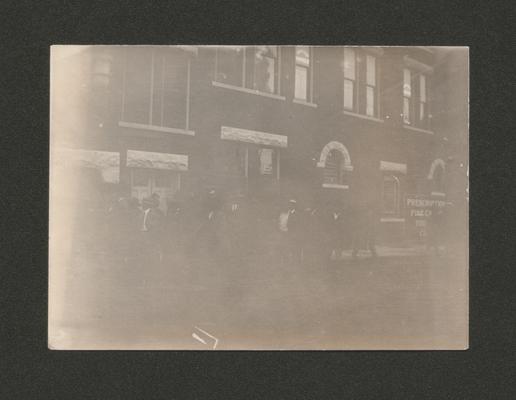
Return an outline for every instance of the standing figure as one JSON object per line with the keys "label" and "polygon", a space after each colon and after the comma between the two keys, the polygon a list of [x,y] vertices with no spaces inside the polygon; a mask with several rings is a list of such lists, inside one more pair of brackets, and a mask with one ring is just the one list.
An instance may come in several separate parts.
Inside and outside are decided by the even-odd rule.
{"label": "standing figure", "polygon": [[330,260],[335,261],[340,259],[342,255],[344,238],[344,218],[343,213],[341,207],[334,205],[330,210],[329,214],[327,218],[329,238],[330,249],[329,250],[329,256]]}
{"label": "standing figure", "polygon": [[164,215],[159,208],[159,195],[155,193],[151,197],[143,200],[142,203],[143,212],[142,217],[141,231],[143,235],[143,244],[145,248],[145,252],[152,262],[156,260],[162,261],[162,252],[161,243],[163,232]]}
{"label": "standing figure", "polygon": [[279,227],[282,239],[280,244],[281,248],[281,258],[282,262],[293,263],[297,263],[302,261],[302,252],[301,223],[300,219],[301,217],[297,209],[297,201],[294,199],[289,200],[287,210],[281,213],[279,217]]}

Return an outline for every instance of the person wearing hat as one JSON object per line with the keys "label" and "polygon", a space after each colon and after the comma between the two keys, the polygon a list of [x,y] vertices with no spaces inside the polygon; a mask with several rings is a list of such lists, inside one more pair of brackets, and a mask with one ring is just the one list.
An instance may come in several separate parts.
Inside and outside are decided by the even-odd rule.
{"label": "person wearing hat", "polygon": [[300,232],[300,219],[301,217],[298,211],[297,202],[295,199],[290,199],[287,206],[287,210],[281,213],[279,217],[279,228],[282,238],[280,241],[282,263],[286,261],[290,263],[296,262],[300,262],[302,257],[302,250]]}
{"label": "person wearing hat", "polygon": [[152,258],[157,257],[161,262],[162,256],[161,241],[163,232],[162,231],[163,222],[164,217],[163,214],[159,208],[159,196],[157,193],[153,193],[153,195],[148,198],[144,198],[142,201],[142,205],[143,211],[141,225],[140,229],[143,234],[143,241],[148,254]]}

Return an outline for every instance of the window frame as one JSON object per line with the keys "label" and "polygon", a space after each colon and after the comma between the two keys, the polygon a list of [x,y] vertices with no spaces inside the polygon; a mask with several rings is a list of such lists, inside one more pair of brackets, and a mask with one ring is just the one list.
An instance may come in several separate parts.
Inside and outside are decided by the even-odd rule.
{"label": "window frame", "polygon": [[[342,103],[343,113],[359,116],[364,118],[379,121],[383,121],[379,118],[380,114],[380,85],[379,62],[382,53],[377,53],[367,49],[352,47],[344,47],[343,54],[343,69],[342,73],[343,79],[343,84],[342,88],[343,92]],[[346,56],[347,51],[353,51],[353,72],[354,78],[346,76],[346,64],[349,60]],[[351,83],[352,89],[351,97],[352,101],[352,107],[346,106],[347,91],[346,86],[347,82]],[[374,84],[371,84],[368,79],[369,73],[369,59],[373,59],[373,72]],[[373,112],[369,114],[368,93],[371,89],[373,98],[372,102]]]}
{"label": "window frame", "polygon": [[218,46],[215,50],[215,63],[214,76],[212,82],[213,86],[236,90],[242,92],[260,95],[267,97],[285,100],[285,97],[281,95],[281,77],[282,59],[281,46],[271,46],[267,45],[267,47],[273,47],[276,49],[276,53],[274,69],[274,91],[271,92],[255,89],[255,79],[256,51],[258,50],[258,46],[238,46],[243,48],[242,65],[242,81],[239,85],[223,82],[218,79],[218,68],[221,48],[226,46]]}
{"label": "window frame", "polygon": [[[431,132],[430,128],[429,97],[429,87],[430,73],[420,69],[404,65],[403,70],[403,78],[402,93],[403,97],[402,110],[402,121],[404,126],[408,128],[419,129],[425,131]],[[405,71],[409,71],[410,75],[410,95],[407,96],[405,92]],[[409,116],[406,119],[405,110],[405,101],[408,101]],[[422,96],[422,82],[424,82],[424,96]],[[424,112],[420,113],[423,108]],[[422,114],[425,117],[421,118]]]}
{"label": "window frame", "polygon": [[[323,171],[323,187],[330,188],[348,188],[348,172],[349,172],[346,168],[346,161],[344,155],[337,149],[333,149],[328,152]],[[331,182],[327,180],[328,176],[329,175],[325,172],[331,170],[328,167],[328,163],[333,155],[337,155],[338,161],[339,162],[336,166],[337,178],[337,182]]]}
{"label": "window frame", "polygon": [[[294,46],[294,93],[293,100],[301,103],[314,104],[314,50],[312,46]],[[296,96],[296,91],[298,79],[297,72],[298,67],[306,69],[306,99],[303,99]],[[308,50],[308,64],[304,65],[298,62],[297,51],[299,47],[306,47]]]}
{"label": "window frame", "polygon": [[[157,131],[194,135],[194,132],[189,129],[190,125],[191,66],[191,60],[189,56],[183,54],[184,60],[179,61],[186,64],[185,106],[184,126],[180,127],[179,126],[173,127],[174,126],[163,125],[163,119],[165,87],[165,72],[164,68],[166,61],[166,57],[165,50],[153,47],[151,60],[149,65],[150,69],[150,80],[148,85],[150,94],[149,103],[149,108],[147,114],[148,119],[146,123],[138,122],[132,122],[126,119],[125,113],[126,109],[127,87],[127,76],[128,52],[132,50],[126,47],[124,50],[123,61],[122,90],[119,126],[131,128],[152,130]],[[158,124],[154,123],[153,118],[154,104],[154,96],[156,91],[155,84],[155,71],[157,62],[161,63],[161,80],[160,96],[161,122]],[[156,62],[156,53],[161,51],[157,60]]]}
{"label": "window frame", "polygon": [[[350,112],[354,112],[358,113],[358,78],[359,74],[358,70],[357,53],[357,48],[346,48],[346,46],[343,50],[343,60],[344,64],[343,69],[343,109]],[[353,66],[353,72],[354,78],[346,77],[346,62],[348,61],[346,55],[346,50],[353,52],[353,58],[352,62]],[[351,107],[346,107],[346,82],[351,83],[351,99],[352,103]]]}
{"label": "window frame", "polygon": [[[251,47],[252,51],[252,66],[253,70],[252,77],[251,81],[248,87],[261,93],[276,95],[280,94],[281,90],[280,77],[281,66],[280,59],[280,46],[274,45],[276,46],[265,45],[267,46],[255,46]],[[274,87],[272,92],[261,90],[256,88],[257,84],[257,79],[256,75],[258,59],[257,61],[257,54],[261,47],[267,47],[267,53],[269,53],[273,56],[267,55],[264,56],[274,61],[274,72],[273,81]],[[275,49],[275,56],[274,51],[270,51]],[[244,56],[244,60],[246,59]]]}
{"label": "window frame", "polygon": [[[365,106],[365,115],[372,117],[378,117],[378,95],[377,91],[378,81],[378,74],[377,57],[373,55],[365,53],[365,60],[366,58],[365,65],[366,70],[365,87],[365,95],[366,99]],[[374,70],[373,72],[374,84],[369,83],[368,78],[369,69],[369,65],[368,60],[373,59]],[[372,89],[373,97],[372,105],[373,109],[372,115],[368,113],[369,104],[368,103],[368,89]]]}
{"label": "window frame", "polygon": [[[407,67],[404,67],[403,70],[402,90],[403,100],[402,111],[403,109],[403,123],[410,126],[412,125],[413,113],[412,107],[413,99],[412,93],[413,87],[413,71]],[[406,81],[406,75],[408,72],[408,84]],[[405,85],[410,85],[407,92]],[[405,109],[405,103],[409,104],[408,105],[407,109]]]}
{"label": "window frame", "polygon": [[[382,213],[384,216],[397,217],[401,216],[401,182],[399,177],[392,173],[383,173],[382,180]],[[395,196],[394,203],[395,201],[395,206],[393,211],[386,211],[384,197],[385,199],[385,182],[389,177],[394,184],[395,192]]]}

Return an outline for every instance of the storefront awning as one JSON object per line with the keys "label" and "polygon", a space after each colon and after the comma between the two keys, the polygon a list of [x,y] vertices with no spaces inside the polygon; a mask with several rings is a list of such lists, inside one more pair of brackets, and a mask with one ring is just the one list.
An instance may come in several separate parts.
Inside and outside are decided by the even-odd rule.
{"label": "storefront awning", "polygon": [[147,168],[182,171],[188,171],[188,155],[165,153],[150,152],[133,150],[127,150],[127,167]]}
{"label": "storefront awning", "polygon": [[90,168],[100,170],[103,180],[110,183],[119,183],[120,155],[118,152],[112,152],[96,150],[61,148],[55,148],[51,153],[51,163],[53,167],[71,168],[76,167]]}
{"label": "storefront awning", "polygon": [[263,132],[231,127],[225,126],[221,126],[221,139],[226,140],[230,140],[256,144],[260,144],[270,146],[287,148],[287,136]]}

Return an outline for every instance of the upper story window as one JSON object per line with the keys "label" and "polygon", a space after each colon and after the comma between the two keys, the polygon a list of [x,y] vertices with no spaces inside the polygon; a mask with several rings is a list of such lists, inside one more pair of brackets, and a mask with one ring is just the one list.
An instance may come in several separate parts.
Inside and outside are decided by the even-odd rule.
{"label": "upper story window", "polygon": [[412,84],[411,71],[406,68],[403,71],[403,122],[406,124],[410,124],[411,120],[413,119],[412,114]]}
{"label": "upper story window", "polygon": [[256,90],[263,93],[276,94],[280,93],[280,82],[279,78],[280,64],[280,58],[278,46],[255,46],[251,47],[237,46],[222,46],[217,48],[216,57],[216,64],[215,79],[217,82],[239,87]]}
{"label": "upper story window", "polygon": [[421,124],[426,125],[427,115],[427,109],[426,88],[426,84],[427,80],[425,74],[420,74],[419,77],[419,97],[418,95],[419,111],[418,120]]}
{"label": "upper story window", "polygon": [[355,50],[350,48],[345,48],[344,51],[344,108],[350,110],[355,110],[356,89],[357,85],[356,63],[357,65]]}
{"label": "upper story window", "polygon": [[344,89],[343,87],[344,96],[343,102],[345,110],[373,117],[378,116],[378,99],[377,76],[377,57],[364,51],[352,48],[344,48]]}
{"label": "upper story window", "polygon": [[253,88],[259,91],[270,93],[276,93],[278,86],[278,69],[279,65],[278,60],[278,50],[277,46],[259,46],[254,48],[253,67]]}
{"label": "upper story window", "polygon": [[123,81],[122,112],[121,118],[123,122],[166,128],[188,129],[188,119],[189,63],[185,55],[180,50],[145,47],[126,49]]}
{"label": "upper story window", "polygon": [[216,75],[216,79],[218,82],[225,83],[237,86],[244,86],[245,64],[245,57],[244,59],[245,48],[241,46],[224,46],[217,49]]}
{"label": "upper story window", "polygon": [[296,46],[295,51],[295,89],[294,98],[300,100],[308,102],[313,102],[313,65],[312,67],[313,60],[311,48],[307,46]]}
{"label": "upper story window", "polygon": [[428,76],[423,72],[407,68],[403,68],[403,122],[408,125],[424,128],[428,127],[429,123],[428,94]]}

